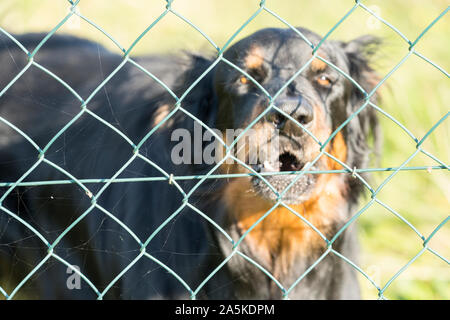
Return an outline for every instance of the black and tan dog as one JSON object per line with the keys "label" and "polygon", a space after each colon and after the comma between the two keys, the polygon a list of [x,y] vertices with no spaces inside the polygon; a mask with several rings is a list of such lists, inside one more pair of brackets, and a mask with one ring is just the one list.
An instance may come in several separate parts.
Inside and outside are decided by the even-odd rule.
{"label": "black and tan dog", "polygon": [[[82,279],[80,285],[68,285],[75,274],[54,256],[48,257],[48,247],[23,221],[29,224],[51,244],[57,241],[52,253],[76,266],[101,293],[128,265],[132,265],[106,293],[104,298],[189,298],[187,288],[157,262],[169,267],[194,290],[230,255],[235,254],[199,289],[198,298],[251,299],[278,299],[284,296],[277,284],[246,258],[250,258],[274,276],[285,288],[289,288],[327,249],[326,242],[291,210],[304,217],[330,240],[355,212],[361,185],[348,174],[303,174],[282,197],[283,202],[258,224],[252,227],[277,201],[277,195],[291,183],[296,175],[264,176],[273,188],[257,177],[207,179],[186,199],[178,187],[188,193],[199,180],[151,181],[113,183],[96,196],[105,183],[87,183],[88,193],[75,183],[16,187],[3,201],[0,213],[0,285],[10,292],[45,258],[49,257],[24,284],[16,294],[28,298],[96,298],[95,290]],[[39,164],[23,181],[70,180],[57,166],[78,179],[110,178],[126,165],[117,178],[138,177],[164,177],[160,169],[176,177],[206,174],[215,164],[174,164],[170,158],[175,142],[170,137],[175,128],[193,130],[195,121],[180,109],[165,121],[136,152],[136,145],[175,108],[175,100],[164,88],[135,65],[128,61],[85,105],[64,86],[34,64],[0,97],[0,116],[11,123],[0,122],[0,182],[15,182],[39,160]],[[224,57],[249,74],[251,79],[223,61],[210,70],[183,99],[181,106],[208,126],[220,130],[244,128],[269,106],[269,99],[253,81],[257,81],[272,96],[312,57],[312,48],[291,29],[264,29],[238,42],[224,53]],[[344,76],[316,57],[277,97],[274,103],[284,114],[271,110],[253,126],[254,132],[279,132],[279,150],[272,165],[260,160],[246,168],[238,163],[223,165],[215,172],[237,173],[271,171],[300,171],[320,153],[320,147],[310,133],[323,143],[336,128],[363,104],[365,96]],[[122,58],[95,43],[68,36],[50,37],[33,60],[59,77],[85,99],[121,64]],[[331,252],[289,292],[290,299],[351,299],[360,297],[356,272],[344,261]],[[318,51],[319,55],[349,75],[368,92],[376,85],[377,78],[367,61],[377,40],[371,37],[362,37],[348,43],[325,41]],[[350,167],[364,168],[369,158],[368,137],[376,128],[376,117],[367,107],[348,123],[323,150]],[[158,56],[132,58],[180,96],[215,60],[196,55],[178,58]],[[5,36],[0,37],[1,90],[28,64],[27,55]],[[333,250],[356,262],[357,245],[352,225],[333,242]],[[322,155],[309,170],[330,170],[343,168],[331,157]],[[33,34],[16,37],[29,50],[33,50],[45,35]],[[37,148],[16,131],[10,124],[23,131],[46,153],[40,159]],[[213,225],[213,220],[236,242],[251,228],[236,249],[227,237]],[[308,30],[298,29],[316,45],[321,38]],[[74,122],[46,149],[52,138],[75,117]],[[141,253],[141,245],[152,235],[143,255],[134,263]],[[258,144],[266,144],[268,136],[260,135]],[[100,117],[118,130],[114,130],[101,123]],[[10,215],[15,212],[23,222]],[[118,221],[127,226],[132,235]]]}

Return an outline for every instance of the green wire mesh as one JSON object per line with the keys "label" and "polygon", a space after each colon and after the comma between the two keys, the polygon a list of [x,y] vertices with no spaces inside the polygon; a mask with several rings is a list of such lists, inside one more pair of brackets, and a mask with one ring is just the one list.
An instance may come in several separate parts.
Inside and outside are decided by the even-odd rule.
{"label": "green wire mesh", "polygon": [[[379,16],[358,0],[338,22],[331,28],[317,45],[313,45],[301,32],[268,8],[264,0],[259,3],[259,7],[236,31],[225,43],[224,47],[219,47],[209,36],[185,17],[171,7],[173,0],[166,0],[165,10],[133,41],[129,48],[125,48],[102,28],[75,9],[81,0],[73,1],[69,0],[70,11],[42,40],[31,53],[12,35],[0,27],[0,31],[12,40],[28,56],[28,63],[0,92],[0,98],[32,66],[38,68],[52,77],[67,89],[80,103],[80,111],[42,148],[35,143],[33,139],[7,120],[0,116],[0,121],[16,131],[36,149],[37,161],[15,182],[0,182],[0,187],[7,188],[0,200],[0,211],[22,223],[48,247],[47,254],[10,293],[0,286],[0,293],[7,299],[13,299],[22,286],[41,268],[46,261],[53,258],[65,265],[82,278],[92,288],[99,300],[134,265],[141,259],[147,258],[157,263],[182,284],[193,300],[204,286],[234,255],[238,255],[264,272],[280,289],[286,300],[293,288],[330,253],[340,258],[360,273],[377,289],[379,299],[387,299],[383,294],[396,278],[401,274],[419,257],[427,250],[449,265],[449,260],[428,246],[429,242],[449,220],[449,215],[427,237],[423,235],[405,218],[377,197],[379,193],[399,171],[427,170],[449,170],[449,166],[423,148],[423,143],[435,129],[447,120],[449,111],[433,125],[421,139],[417,138],[401,122],[369,100],[383,84],[411,55],[415,55],[437,69],[448,79],[449,75],[443,68],[416,51],[416,46],[425,34],[441,19],[449,12],[449,6],[429,24],[414,40],[410,40],[394,26]],[[316,58],[321,60],[336,70],[351,82],[364,96],[365,102],[324,141],[320,141],[310,132],[294,119],[276,106],[275,101],[279,94]],[[404,57],[379,81],[372,91],[367,92],[350,76],[316,53],[323,43],[357,9],[366,11],[400,36],[406,44]],[[224,52],[247,25],[264,10],[296,33],[311,47],[312,58],[294,74],[272,97],[255,79],[223,56]],[[410,227],[423,242],[423,248],[382,286],[376,282],[355,263],[333,249],[333,244],[343,231],[358,219],[373,203],[378,203]],[[85,100],[62,79],[35,61],[34,57],[47,40],[51,37],[74,15],[84,20],[111,40],[123,54],[122,62],[93,91]],[[214,68],[220,61],[234,68],[250,79],[269,99],[269,106],[241,132],[229,146],[210,128],[183,107],[183,101],[188,94],[208,72]],[[129,56],[134,47],[153,27],[168,15],[173,15],[186,23],[203,36],[211,45],[217,53],[216,59],[182,95],[178,96],[159,79]],[[266,269],[239,250],[239,246],[248,233],[279,206],[286,208],[318,233],[327,246],[327,250],[289,287],[285,287]],[[175,100],[175,108],[139,141],[133,142],[123,133],[89,109],[89,103],[99,90],[127,63],[133,65],[162,86]],[[185,208],[189,207],[210,223],[229,240],[233,251],[204,280],[198,287],[192,288],[174,271],[146,251],[146,247],[159,232]],[[118,274],[114,278],[104,290],[100,291],[87,276],[55,253],[54,249],[65,235],[90,213],[96,207],[123,228],[135,240],[140,253]],[[233,155],[232,150],[241,137],[271,109],[276,110],[297,124],[315,140],[320,147],[320,154],[301,171],[270,173],[258,173]],[[316,174],[347,173],[360,180],[372,197],[331,239],[327,239],[319,230],[300,214],[283,202],[283,195],[306,173]],[[110,129],[114,131],[130,145],[133,151],[129,160],[111,177],[100,179],[79,179],[46,158],[46,152],[55,141],[75,122],[84,114],[91,116]],[[399,126],[415,143],[416,149],[399,167],[379,168],[351,168],[327,152],[325,148],[335,135],[365,108],[373,108]],[[177,112],[181,112],[195,121],[212,134],[225,148],[227,154],[207,174],[191,176],[174,176],[153,162],[140,152],[140,148],[155,131]],[[235,242],[222,228],[189,201],[190,197],[206,179],[236,178],[236,177],[256,176],[266,183],[277,196],[277,202]],[[97,203],[100,196],[113,183],[162,181],[170,181],[184,197],[182,205],[174,212],[146,239],[140,239],[128,226]],[[90,199],[91,205],[51,243],[40,233],[15,213],[3,206],[3,201],[17,186],[40,186],[52,184],[77,184]],[[117,178],[138,157],[158,170],[164,176],[156,177]],[[38,181],[23,182],[41,163],[47,163],[66,176],[67,180]],[[263,176],[277,174],[297,175],[286,189],[278,193]],[[217,168],[229,157],[248,169],[251,173],[233,174],[214,174]],[[375,190],[359,173],[361,172],[392,172]],[[323,154],[337,162],[344,168],[340,170],[310,170]],[[407,167],[408,163],[420,152],[435,161],[435,166]],[[176,181],[189,179],[199,180],[190,191],[184,191]],[[87,185],[101,182],[104,186],[94,195]]]}

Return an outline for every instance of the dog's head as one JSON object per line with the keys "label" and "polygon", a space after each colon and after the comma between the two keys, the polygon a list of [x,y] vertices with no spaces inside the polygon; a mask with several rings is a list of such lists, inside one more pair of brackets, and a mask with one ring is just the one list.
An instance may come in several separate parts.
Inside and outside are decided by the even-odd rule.
{"label": "dog's head", "polygon": [[[253,123],[248,135],[251,138],[245,148],[245,161],[248,166],[257,172],[266,172],[299,171],[318,157],[323,143],[328,139],[334,130],[356,111],[365,101],[365,94],[337,69],[350,76],[367,92],[371,91],[377,83],[377,77],[369,65],[368,59],[373,50],[372,45],[379,43],[377,39],[369,36],[363,37],[347,43],[342,42],[326,41],[322,44],[317,52],[322,59],[313,56],[311,46],[294,31],[290,29],[264,29],[238,42],[223,54],[226,61],[220,64],[215,71],[213,83],[217,99],[217,112],[216,125],[224,134],[227,129],[245,128]],[[363,166],[367,159],[368,150],[366,142],[370,131],[377,125],[372,107],[368,106],[356,116],[331,140],[322,148],[326,153],[311,165],[309,170],[327,170],[341,168],[339,160],[351,168]],[[283,195],[283,200],[292,204],[304,202],[309,198],[318,178],[318,174],[305,174]],[[267,200],[274,201],[277,196],[267,183],[256,177],[252,179],[252,190]],[[280,193],[294,180],[295,175],[278,174],[265,176],[266,180]],[[227,172],[249,172],[249,168],[238,163],[226,167]],[[319,36],[304,29],[298,29],[316,46],[320,40]],[[256,157],[249,154],[252,145],[256,143],[259,148]],[[263,117],[258,118],[271,104],[275,105]],[[323,61],[331,62],[335,68]]]}

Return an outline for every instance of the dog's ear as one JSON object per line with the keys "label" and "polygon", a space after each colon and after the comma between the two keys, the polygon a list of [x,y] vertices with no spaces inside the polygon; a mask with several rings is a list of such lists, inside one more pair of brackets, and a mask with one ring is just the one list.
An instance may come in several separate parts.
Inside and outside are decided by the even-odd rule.
{"label": "dog's ear", "polygon": [[[371,66],[374,55],[379,49],[381,43],[381,39],[370,35],[366,35],[345,43],[341,43],[343,49],[348,60],[349,74],[364,90],[368,94],[374,89],[380,80],[380,78]],[[367,145],[370,134],[373,138],[373,147],[377,160],[381,145],[381,133],[377,118],[377,112],[371,105],[367,105],[358,115],[354,120],[350,121],[347,130],[351,131],[350,138],[351,149],[353,149],[352,165],[357,167],[366,166],[368,159],[369,149]],[[350,102],[347,112],[348,117],[366,102],[366,95],[353,85]],[[380,98],[379,94],[375,93],[371,96],[370,101],[377,104]]]}

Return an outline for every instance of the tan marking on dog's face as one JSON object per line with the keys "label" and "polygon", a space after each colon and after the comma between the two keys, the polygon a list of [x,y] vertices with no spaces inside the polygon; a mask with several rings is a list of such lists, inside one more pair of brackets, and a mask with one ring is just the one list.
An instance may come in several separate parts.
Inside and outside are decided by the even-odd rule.
{"label": "tan marking on dog's face", "polygon": [[[167,104],[165,104],[157,108],[153,115],[153,118],[151,123],[151,127],[153,127],[157,125],[170,113],[171,109],[171,107]],[[174,120],[170,119],[166,119],[168,120],[161,126],[167,127],[171,126]]]}
{"label": "tan marking on dog's face", "polygon": [[[332,132],[331,128],[326,123],[326,117],[323,110],[320,106],[316,105],[314,107],[314,123],[311,131],[318,140],[323,142],[326,141]],[[345,163],[347,159],[347,146],[342,132],[340,130],[336,135],[331,142],[325,147],[325,151],[329,152],[333,156],[340,161]],[[320,147],[315,140],[308,136],[304,147],[304,154],[309,160],[314,158],[320,153]],[[330,157],[324,156],[318,162],[325,165],[328,170],[335,170],[342,169],[342,166],[336,161]]]}
{"label": "tan marking on dog's face", "polygon": [[264,61],[264,53],[262,48],[258,46],[254,45],[250,50],[245,58],[244,63],[246,68],[251,69],[256,69],[261,67]]}
{"label": "tan marking on dog's face", "polygon": [[[315,72],[319,72],[325,70],[327,66],[327,64],[323,61],[317,58],[315,58],[311,63],[311,70]],[[318,56],[323,57],[321,58],[327,59],[326,55],[322,53],[319,53]]]}

